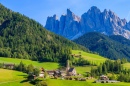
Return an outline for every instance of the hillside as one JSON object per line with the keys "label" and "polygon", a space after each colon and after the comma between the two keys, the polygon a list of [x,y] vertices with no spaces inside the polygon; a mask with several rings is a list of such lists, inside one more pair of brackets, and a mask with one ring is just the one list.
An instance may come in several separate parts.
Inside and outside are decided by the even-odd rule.
{"label": "hillside", "polygon": [[[126,58],[130,60],[130,51],[129,40],[128,40],[124,38],[123,39],[125,39],[123,43],[122,37],[120,36],[116,36],[115,39],[113,35],[113,37],[109,37],[99,33],[93,32],[89,32],[91,33],[88,33],[82,36],[75,40],[73,41],[76,42],[78,44],[82,45],[89,49],[90,49],[90,51],[96,52],[100,54],[102,56],[112,59],[116,59],[121,58],[119,59]],[[124,45],[124,43],[127,43],[127,45]],[[120,42],[121,40],[122,42]]]}
{"label": "hillside", "polygon": [[25,82],[26,80],[27,74],[25,73],[20,72],[12,70],[2,69],[0,69],[0,77],[1,75],[0,80],[0,86],[32,86],[29,82]]}
{"label": "hillside", "polygon": [[42,67],[49,70],[54,69],[58,69],[60,65],[58,64],[60,63],[50,62],[41,62],[29,60],[22,59],[12,58],[8,58],[0,57],[0,63],[14,64],[18,65],[21,61],[26,65],[32,64],[33,65],[38,68],[41,68]]}
{"label": "hillside", "polygon": [[[94,64],[99,65],[107,60],[107,59],[99,55],[85,52],[84,51],[76,50],[72,50],[72,55],[78,56],[79,55],[81,55],[81,57],[87,60],[91,63]],[[81,54],[79,54],[79,53],[80,53]]]}
{"label": "hillside", "polygon": [[71,53],[71,49],[84,49],[84,50],[86,49],[82,47],[62,37],[56,35],[46,30],[42,25],[35,21],[25,16],[18,13],[12,11],[6,8],[2,5],[0,3],[0,56],[5,57],[20,58],[25,59],[29,59],[39,61],[49,61],[62,62],[69,58],[69,54]]}
{"label": "hillside", "polygon": [[127,39],[119,35],[113,35],[108,37],[110,38],[118,42],[119,42],[124,45],[130,46],[130,40]]}

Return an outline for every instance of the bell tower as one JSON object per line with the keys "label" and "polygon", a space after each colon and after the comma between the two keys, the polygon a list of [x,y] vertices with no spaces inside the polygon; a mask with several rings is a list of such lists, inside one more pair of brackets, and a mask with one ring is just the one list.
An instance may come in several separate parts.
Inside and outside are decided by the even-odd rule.
{"label": "bell tower", "polygon": [[69,68],[70,70],[69,60],[67,60],[66,68],[66,72],[68,72]]}

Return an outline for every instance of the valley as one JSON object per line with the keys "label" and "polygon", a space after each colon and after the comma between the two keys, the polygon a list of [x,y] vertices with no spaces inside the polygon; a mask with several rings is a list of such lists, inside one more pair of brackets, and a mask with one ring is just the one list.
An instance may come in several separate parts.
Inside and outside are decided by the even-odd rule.
{"label": "valley", "polygon": [[[120,82],[118,83],[105,83],[107,84],[101,83],[92,83],[96,80],[95,78],[91,79],[87,79],[86,81],[82,81],[68,80],[61,80],[60,78],[58,79],[51,79],[47,78],[49,79],[42,79],[44,82],[45,80],[48,85],[49,86],[70,86],[68,85],[75,86],[87,86],[85,85],[90,86],[96,86],[94,85],[101,86],[117,86],[115,85],[122,86],[129,86],[129,83]],[[5,69],[0,69],[1,73],[0,71],[1,76],[2,76],[0,80],[0,84],[3,86],[7,86],[11,84],[12,85],[22,86],[26,85],[31,86],[33,85],[27,81],[27,74],[21,72]],[[22,61],[25,65],[34,64],[32,65],[38,68],[43,68],[47,70],[50,70],[55,69],[55,70],[61,67],[62,66],[58,63],[50,62],[40,62],[23,59],[11,58],[0,57],[0,63],[15,64],[17,65]],[[88,53],[83,51],[77,50],[73,50],[72,53],[72,55],[76,55],[74,56],[81,54],[82,58],[84,58],[91,62],[92,63],[97,64],[95,65],[100,65],[100,64],[105,62],[106,59],[107,61],[107,59],[103,57],[96,54]],[[86,72],[91,72],[91,69],[92,67],[96,69],[98,67],[96,66],[87,65],[85,66],[75,66],[75,68],[77,72],[78,73],[86,76]],[[129,70],[129,65],[130,63],[126,63],[122,65],[125,67],[123,68],[128,68]],[[4,77],[8,77],[9,78],[4,78]],[[78,58],[76,57],[75,57],[76,59]],[[5,74],[2,73],[4,72]],[[20,84],[21,83],[23,84]]]}
{"label": "valley", "polygon": [[[66,14],[63,13],[59,19],[55,13],[53,16],[49,16],[50,15],[55,12],[57,5],[48,6],[52,1],[43,0],[44,6],[42,2],[42,7],[45,7],[41,9],[34,8],[39,12],[39,10],[44,12],[41,14],[38,13],[38,18],[45,20],[44,18],[47,17],[46,21],[45,26],[38,21],[33,19],[32,17],[17,11],[15,13],[10,7],[6,7],[0,2],[0,86],[130,86],[130,22],[122,18],[117,16],[112,10],[104,9],[105,8],[100,9],[96,6],[92,6],[84,13],[80,17],[74,13],[68,8]],[[29,6],[31,6],[31,1],[26,9],[22,9],[24,8],[23,4],[19,9],[24,10],[28,9]],[[29,14],[35,14],[30,12],[33,11],[33,8],[29,8]],[[54,7],[53,9],[49,9],[50,6]],[[37,8],[36,4],[32,6]],[[48,16],[44,16],[49,12]],[[59,12],[59,6],[57,12]],[[78,12],[79,10],[75,8]],[[52,2],[55,3],[56,1]]]}

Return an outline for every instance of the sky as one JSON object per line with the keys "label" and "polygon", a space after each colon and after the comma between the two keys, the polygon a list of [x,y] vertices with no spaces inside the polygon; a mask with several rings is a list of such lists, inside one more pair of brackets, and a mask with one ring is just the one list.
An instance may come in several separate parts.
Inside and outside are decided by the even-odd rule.
{"label": "sky", "polygon": [[79,16],[80,16],[84,13],[88,11],[92,6],[97,6],[102,12],[105,9],[110,10],[116,13],[120,18],[124,19],[124,18],[128,21],[130,21],[130,0],[0,0],[0,3],[4,5],[6,7],[16,12],[18,12],[27,16],[37,21],[43,25],[44,26],[46,22],[48,16],[53,16],[54,14],[58,15],[59,19],[62,14],[66,14],[66,11],[68,7],[73,13],[74,13]]}

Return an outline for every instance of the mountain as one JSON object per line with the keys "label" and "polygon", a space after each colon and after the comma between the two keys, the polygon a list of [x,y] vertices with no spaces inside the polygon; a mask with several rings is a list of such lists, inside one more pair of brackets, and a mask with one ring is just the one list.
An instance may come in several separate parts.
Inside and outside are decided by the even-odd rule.
{"label": "mountain", "polygon": [[[2,57],[6,57],[19,58],[35,60],[40,61],[48,61],[63,62],[67,59],[68,59],[71,52],[71,49],[82,49],[86,50],[86,49],[64,38],[54,34],[45,29],[42,25],[35,21],[25,16],[18,13],[12,11],[6,8],[1,4],[0,5],[0,56]],[[56,24],[59,24],[57,23],[59,22],[55,21]]]}
{"label": "mountain", "polygon": [[120,35],[128,39],[130,39],[130,22],[128,22],[124,19],[120,19],[115,13],[110,10],[109,11],[105,9],[103,12],[99,11],[101,10],[99,9],[95,6],[92,7],[85,13],[81,16],[81,18],[77,16],[72,12],[71,13],[70,9],[67,9],[67,14],[62,15],[60,18],[60,20],[58,20],[58,17],[57,19],[55,14],[53,17],[48,17],[47,20],[45,27],[49,30],[55,33],[72,40],[75,39],[88,32],[98,32],[102,33],[106,35]]}
{"label": "mountain", "polygon": [[61,35],[62,33],[62,36],[67,37],[65,38],[71,39],[74,35],[79,33],[80,29],[79,27],[81,26],[79,26],[80,24],[79,25],[80,18],[70,11],[70,9],[67,9],[67,13],[65,16],[65,14],[60,17],[60,22],[57,18],[55,14],[53,17],[48,17],[47,20],[45,27],[46,28],[51,31],[53,32]]}
{"label": "mountain", "polygon": [[114,35],[112,36],[107,36],[103,34],[95,32],[89,32],[91,33],[87,33],[77,39],[74,40],[75,43],[76,41],[76,43],[86,47],[87,48],[91,51],[99,53],[100,55],[111,59],[126,58],[129,60],[130,60],[130,40],[127,39],[121,36]]}

